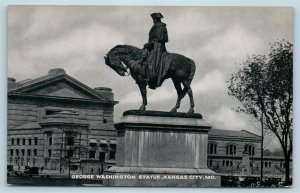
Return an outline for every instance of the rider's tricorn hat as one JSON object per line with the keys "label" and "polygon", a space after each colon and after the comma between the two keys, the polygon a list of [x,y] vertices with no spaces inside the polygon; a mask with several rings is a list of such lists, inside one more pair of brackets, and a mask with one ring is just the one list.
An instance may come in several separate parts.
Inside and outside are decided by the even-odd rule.
{"label": "rider's tricorn hat", "polygon": [[160,13],[152,13],[151,15],[152,19],[159,19],[163,18],[163,15]]}

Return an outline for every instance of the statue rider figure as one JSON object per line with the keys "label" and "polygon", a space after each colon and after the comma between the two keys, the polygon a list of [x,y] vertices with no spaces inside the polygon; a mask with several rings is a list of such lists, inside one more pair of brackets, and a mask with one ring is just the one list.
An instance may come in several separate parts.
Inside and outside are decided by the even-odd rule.
{"label": "statue rider figure", "polygon": [[166,52],[166,50],[165,43],[168,42],[168,34],[166,26],[166,24],[160,21],[163,16],[161,13],[152,13],[151,16],[153,20],[154,24],[149,33],[149,38],[148,43],[144,44],[144,49],[148,49],[149,53],[147,60],[148,66],[147,74],[149,87],[153,89],[161,85],[161,81],[162,77],[166,70],[163,66],[162,57]]}

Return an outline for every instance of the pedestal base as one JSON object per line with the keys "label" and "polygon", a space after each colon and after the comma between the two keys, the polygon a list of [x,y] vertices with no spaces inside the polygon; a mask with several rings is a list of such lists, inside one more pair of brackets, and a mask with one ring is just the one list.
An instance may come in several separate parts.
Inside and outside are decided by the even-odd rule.
{"label": "pedestal base", "polygon": [[117,144],[116,165],[104,172],[109,176],[104,181],[104,185],[113,186],[168,186],[191,187],[213,187],[220,186],[220,177],[207,167],[207,154],[208,132],[211,127],[202,118],[200,114],[173,113],[150,111],[143,112],[137,111],[126,111],[123,115],[121,122],[115,125],[117,132]]}

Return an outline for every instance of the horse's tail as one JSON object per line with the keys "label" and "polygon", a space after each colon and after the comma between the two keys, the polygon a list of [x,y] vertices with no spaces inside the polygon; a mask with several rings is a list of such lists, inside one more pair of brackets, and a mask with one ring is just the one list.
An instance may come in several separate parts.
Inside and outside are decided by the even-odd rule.
{"label": "horse's tail", "polygon": [[195,62],[191,59],[188,58],[188,60],[191,66],[191,70],[190,75],[188,80],[190,84],[192,82],[196,69],[196,67]]}

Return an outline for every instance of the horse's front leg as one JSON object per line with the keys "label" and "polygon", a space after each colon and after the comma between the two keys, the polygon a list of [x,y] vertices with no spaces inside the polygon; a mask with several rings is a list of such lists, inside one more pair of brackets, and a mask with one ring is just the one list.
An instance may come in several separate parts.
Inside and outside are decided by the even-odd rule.
{"label": "horse's front leg", "polygon": [[146,110],[147,100],[147,94],[146,85],[148,84],[142,83],[138,83],[139,88],[141,93],[143,102],[142,103],[141,107],[139,109],[140,111],[144,111]]}

